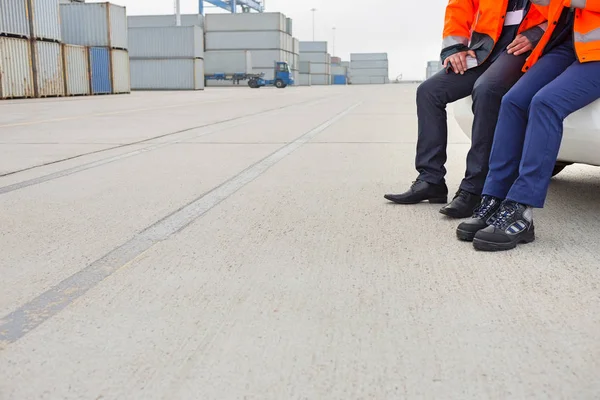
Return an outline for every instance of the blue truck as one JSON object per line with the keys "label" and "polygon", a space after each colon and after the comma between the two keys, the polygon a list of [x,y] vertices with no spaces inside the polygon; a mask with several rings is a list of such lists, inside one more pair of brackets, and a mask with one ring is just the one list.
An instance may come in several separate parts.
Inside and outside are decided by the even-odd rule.
{"label": "blue truck", "polygon": [[204,76],[206,80],[221,80],[232,81],[234,84],[239,85],[241,81],[248,81],[248,86],[251,88],[259,88],[265,86],[274,86],[277,88],[282,89],[295,84],[292,73],[287,62],[274,62],[274,79],[264,79],[264,73],[257,74],[245,73],[234,73],[230,74],[224,73],[217,73]]}

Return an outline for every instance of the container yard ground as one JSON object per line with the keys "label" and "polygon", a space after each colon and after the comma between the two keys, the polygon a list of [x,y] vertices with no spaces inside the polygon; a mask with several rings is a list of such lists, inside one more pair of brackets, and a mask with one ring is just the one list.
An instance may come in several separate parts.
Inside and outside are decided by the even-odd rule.
{"label": "container yard ground", "polygon": [[[600,169],[574,165],[553,180],[547,208],[536,213],[538,241],[508,253],[486,255],[455,239],[456,222],[443,218],[436,205],[397,206],[386,204],[382,194],[407,188],[415,177],[413,168],[416,134],[415,85],[265,89],[210,89],[203,92],[136,92],[130,95],[0,102],[0,225],[3,229],[0,256],[0,400],[9,399],[370,399],[597,398],[600,393],[600,268]],[[448,176],[451,188],[458,187],[469,142],[453,121],[450,126]]]}

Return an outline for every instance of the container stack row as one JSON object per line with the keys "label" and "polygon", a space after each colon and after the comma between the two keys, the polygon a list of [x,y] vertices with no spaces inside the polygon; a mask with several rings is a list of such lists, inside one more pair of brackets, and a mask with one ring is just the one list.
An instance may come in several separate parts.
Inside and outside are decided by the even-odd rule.
{"label": "container stack row", "polygon": [[107,4],[59,3],[59,0],[1,0],[0,5],[0,95],[1,99],[120,93],[129,93],[129,59],[127,51],[125,8]]}
{"label": "container stack row", "polygon": [[426,75],[426,79],[428,79],[443,69],[443,67],[442,62],[438,60],[439,61],[431,61],[427,62]]}
{"label": "container stack row", "polygon": [[384,84],[389,83],[388,57],[387,53],[351,53],[350,70],[350,80],[352,84]]}
{"label": "container stack row", "polygon": [[331,84],[336,85],[346,85],[348,82],[348,72],[349,62],[344,62],[338,57],[331,57]]}
{"label": "container stack row", "polygon": [[131,61],[131,71],[132,89],[137,90],[204,90],[204,41],[203,30],[204,20],[202,15],[181,15],[181,26],[176,26],[175,16],[171,15],[161,16],[128,16],[128,25],[129,49]]}
{"label": "container stack row", "polygon": [[[226,59],[233,52],[251,52],[252,72],[257,74],[264,73],[265,79],[274,79],[275,67],[276,62],[287,62],[293,74],[298,77],[299,42],[292,37],[292,20],[281,13],[274,12],[270,13],[210,14],[205,16],[205,44],[206,48],[205,57],[207,64],[214,66],[219,66],[219,60]],[[247,71],[232,70],[233,66],[223,65],[223,71],[211,70],[210,73],[222,73],[226,74],[243,73]],[[211,80],[206,83],[212,86],[232,85],[231,81],[217,81]],[[234,66],[239,70],[239,66]]]}
{"label": "container stack row", "polygon": [[[300,58],[300,62],[308,62],[310,66],[309,70],[310,80],[310,85],[329,85],[331,81],[331,57],[328,51],[328,43],[324,41],[316,42],[307,42],[301,41],[299,44]],[[303,78],[301,73],[300,78],[300,82],[305,82],[306,78]]]}

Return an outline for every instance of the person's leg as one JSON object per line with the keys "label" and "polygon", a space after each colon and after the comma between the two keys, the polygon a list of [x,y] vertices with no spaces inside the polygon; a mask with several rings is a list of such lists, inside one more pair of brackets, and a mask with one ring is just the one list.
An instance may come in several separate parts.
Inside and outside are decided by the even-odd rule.
{"label": "person's leg", "polygon": [[461,189],[473,194],[480,195],[483,189],[488,170],[490,154],[503,96],[508,92],[523,75],[521,71],[528,55],[515,56],[504,52],[477,81],[472,92],[474,117],[472,133],[471,147],[467,156],[465,176],[460,186]]}
{"label": "person's leg", "polygon": [[418,131],[417,151],[415,165],[419,175],[418,179],[433,184],[444,184],[446,171],[444,166],[447,160],[447,147],[448,129],[446,108],[448,104],[470,95],[477,80],[487,69],[488,64],[469,70],[463,75],[441,71],[420,85],[417,91],[416,101],[417,105]]}
{"label": "person's leg", "polygon": [[518,176],[519,169],[527,125],[528,111],[531,102],[536,93],[562,73],[576,59],[571,45],[564,45],[556,48],[540,59],[515,85],[502,99],[501,107],[489,160],[489,170],[482,193],[489,196],[504,199]]}
{"label": "person's leg", "polygon": [[543,208],[551,177],[552,171],[559,153],[563,130],[563,121],[567,116],[600,98],[600,62],[580,63],[575,61],[566,71],[536,94],[530,106],[529,119],[519,171],[519,175],[507,195],[507,199],[529,206],[539,208]]}

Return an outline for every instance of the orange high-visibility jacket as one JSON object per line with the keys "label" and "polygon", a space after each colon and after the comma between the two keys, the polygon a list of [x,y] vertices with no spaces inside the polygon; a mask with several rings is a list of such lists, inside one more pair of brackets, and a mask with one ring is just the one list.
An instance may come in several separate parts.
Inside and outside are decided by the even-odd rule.
{"label": "orange high-visibility jacket", "polygon": [[594,61],[600,61],[600,0],[531,0],[535,8],[546,15],[549,24],[548,28],[536,47],[532,52],[525,64],[524,70],[528,69],[538,61],[549,41],[564,8],[565,7],[572,7],[575,13],[574,28],[573,34],[575,50],[579,61],[582,63]]}
{"label": "orange high-visibility jacket", "polygon": [[[445,24],[443,33],[442,60],[455,53],[470,49],[475,51],[479,64],[483,63],[491,53],[501,34],[503,28],[509,0],[449,0],[445,16]],[[531,7],[519,28],[518,33],[523,34],[538,27],[544,29],[546,18],[538,8]],[[533,41],[537,41],[543,32],[541,31]],[[600,0],[587,0],[596,2]]]}

